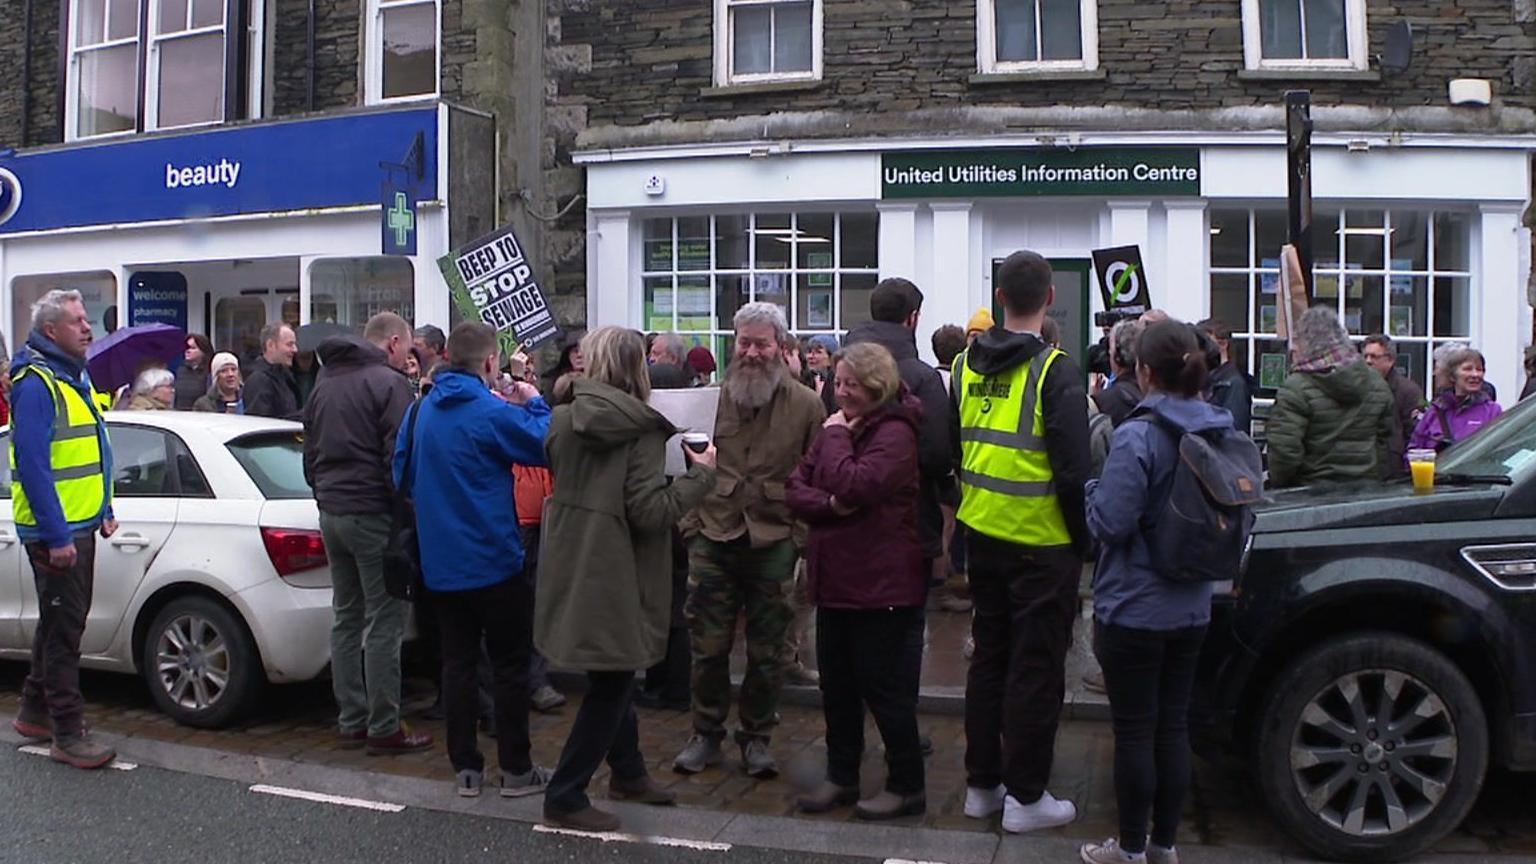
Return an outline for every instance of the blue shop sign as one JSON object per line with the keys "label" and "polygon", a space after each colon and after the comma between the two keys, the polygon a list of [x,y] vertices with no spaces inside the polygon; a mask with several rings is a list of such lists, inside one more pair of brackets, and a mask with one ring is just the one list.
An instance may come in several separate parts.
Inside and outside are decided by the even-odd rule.
{"label": "blue shop sign", "polygon": [[381,163],[400,163],[420,138],[423,174],[411,184],[418,200],[437,200],[438,110],[437,106],[388,112],[363,113],[217,129],[189,134],[144,138],[0,156],[0,235],[53,229],[377,204],[384,173]]}

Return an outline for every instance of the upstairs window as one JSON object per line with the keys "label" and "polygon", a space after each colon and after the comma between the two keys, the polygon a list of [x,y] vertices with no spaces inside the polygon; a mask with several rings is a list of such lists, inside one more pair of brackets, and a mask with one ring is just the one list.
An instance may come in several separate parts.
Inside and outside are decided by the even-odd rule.
{"label": "upstairs window", "polygon": [[368,0],[369,16],[367,93],[370,104],[437,97],[439,91],[440,0]]}
{"label": "upstairs window", "polygon": [[977,34],[979,67],[982,72],[999,72],[1097,69],[1098,63],[1096,0],[978,0]]}
{"label": "upstairs window", "polygon": [[1246,65],[1251,69],[1282,69],[1333,68],[1346,70],[1366,68],[1366,16],[1364,0],[1243,0],[1243,11]]}
{"label": "upstairs window", "polygon": [[716,83],[721,85],[820,79],[822,67],[822,0],[715,0],[715,31]]}
{"label": "upstairs window", "polygon": [[226,47],[225,28],[225,0],[151,0],[151,41],[148,65],[150,84],[147,90],[148,128],[165,128],[217,122],[224,118],[225,64]]}
{"label": "upstairs window", "polygon": [[76,0],[71,26],[67,115],[75,138],[135,131],[138,123],[139,0]]}

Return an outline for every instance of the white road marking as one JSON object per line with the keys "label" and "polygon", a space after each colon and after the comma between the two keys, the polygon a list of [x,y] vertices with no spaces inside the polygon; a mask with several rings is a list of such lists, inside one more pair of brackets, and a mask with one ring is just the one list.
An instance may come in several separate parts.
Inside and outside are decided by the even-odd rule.
{"label": "white road marking", "polygon": [[943,862],[923,861],[916,861],[907,859],[891,858],[885,860],[884,864],[943,864]]}
{"label": "white road marking", "polygon": [[397,813],[406,809],[404,805],[328,794],[284,787],[257,784],[250,787],[249,791],[253,793],[264,794],[335,805],[351,807],[389,813]]}
{"label": "white road marking", "polygon": [[656,836],[639,835],[619,832],[593,832],[562,828],[537,824],[532,827],[535,832],[593,839],[603,842],[621,842],[691,849],[701,851],[727,852],[732,848],[731,844],[725,843]]}
{"label": "white road marking", "polygon": [[[39,745],[26,745],[19,748],[19,752],[47,757],[50,755],[50,748]],[[138,767],[137,763],[133,763],[120,760],[115,760],[104,767],[116,770],[125,771],[130,771],[134,770]]]}

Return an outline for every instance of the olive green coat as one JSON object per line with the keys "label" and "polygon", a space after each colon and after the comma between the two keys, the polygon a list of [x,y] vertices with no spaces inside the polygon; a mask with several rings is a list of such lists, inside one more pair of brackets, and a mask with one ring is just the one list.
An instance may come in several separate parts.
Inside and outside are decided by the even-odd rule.
{"label": "olive green coat", "polygon": [[1388,449],[1397,420],[1394,396],[1382,377],[1361,361],[1316,372],[1293,372],[1285,380],[1267,422],[1269,485],[1276,488],[1327,482],[1380,479],[1391,473]]}
{"label": "olive green coat", "polygon": [[672,528],[715,487],[713,471],[697,465],[670,483],[664,473],[666,441],[677,431],[662,415],[625,392],[583,377],[574,381],[571,400],[555,408],[546,445],[555,490],[545,507],[536,599],[534,642],[553,666],[580,671],[642,670],[663,660],[672,610]]}

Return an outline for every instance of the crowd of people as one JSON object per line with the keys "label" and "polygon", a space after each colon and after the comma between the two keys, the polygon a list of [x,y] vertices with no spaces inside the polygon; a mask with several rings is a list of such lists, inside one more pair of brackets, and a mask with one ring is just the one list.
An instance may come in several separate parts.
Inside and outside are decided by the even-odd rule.
{"label": "crowd of people", "polygon": [[[526,356],[504,357],[491,327],[465,322],[448,334],[386,312],[317,346],[318,375],[307,389],[294,374],[296,332],[284,323],[267,326],[250,368],[193,334],[178,368],[146,367],[118,401],[124,408],[197,410],[298,419],[333,580],[332,674],[340,745],[382,755],[422,751],[434,741],[401,721],[401,648],[411,601],[440,660],[440,705],[458,794],[478,796],[488,775],[476,732],[494,734],[500,795],[545,794],[545,820],[581,830],[617,830],[620,820],[591,803],[587,787],[604,760],[612,768],[607,797],[664,806],[675,798],[646,774],[636,704],[690,711],[693,734],[671,765],[684,775],[720,767],[734,700],[741,770],[758,779],[779,773],[771,745],[786,680],[819,685],[826,725],[826,777],[798,799],[805,813],[848,807],[867,820],[925,812],[925,743],[916,720],[927,608],[970,611],[973,643],[965,696],[967,815],[1022,833],[1071,823],[1077,808],[1049,791],[1084,562],[1093,562],[1094,647],[1114,721],[1119,836],[1081,849],[1085,862],[1177,861],[1176,834],[1191,771],[1186,717],[1196,662],[1209,620],[1210,583],[1166,579],[1166,553],[1153,554],[1145,526],[1166,506],[1183,436],[1247,436],[1253,423],[1255,384],[1232,356],[1231,330],[1215,319],[1187,325],[1155,310],[1106,330],[1107,374],[1088,377],[1049,316],[1055,293],[1049,261],[1021,250],[997,270],[996,309],[933,332],[934,367],[918,358],[923,292],[907,278],[883,279],[870,295],[869,320],[844,336],[794,337],[780,306],[755,301],[737,309],[711,430],[681,430],[650,405],[652,391],[714,384],[716,357],[680,336],[609,327],[561,337],[543,377]],[[11,367],[16,520],[45,601],[15,729],[27,737],[52,738],[56,759],[91,768],[112,758],[83,728],[76,672],[95,536],[111,537],[110,446],[84,363],[91,328],[76,293],[47,294]],[[1400,371],[1390,338],[1371,335],[1357,351],[1331,308],[1301,314],[1292,334],[1292,368],[1267,415],[1268,483],[1274,488],[1402,475],[1408,449],[1438,449],[1473,434],[1500,413],[1480,353],[1462,344],[1436,351],[1434,400]],[[553,771],[532,760],[528,712],[557,709],[566,700],[548,684],[550,666],[586,675],[587,691]],[[884,741],[887,779],[875,796],[859,792],[866,712]],[[668,477],[666,445],[680,430],[707,433],[684,448],[686,471]],[[419,580],[401,586],[394,552],[413,531]],[[733,697],[729,657],[744,619],[746,674]],[[814,618],[816,671],[802,653]]]}

